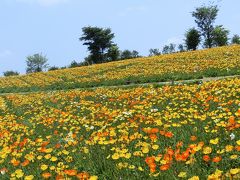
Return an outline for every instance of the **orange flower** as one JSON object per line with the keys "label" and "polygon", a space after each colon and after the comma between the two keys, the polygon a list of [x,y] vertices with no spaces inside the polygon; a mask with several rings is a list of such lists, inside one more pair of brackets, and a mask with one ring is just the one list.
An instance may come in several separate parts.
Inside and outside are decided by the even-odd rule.
{"label": "orange flower", "polygon": [[152,141],[156,139],[157,139],[157,135],[155,134],[150,134],[150,136],[149,136]]}
{"label": "orange flower", "polygon": [[162,130],[159,132],[161,135],[165,135],[166,132]]}
{"label": "orange flower", "polygon": [[170,164],[167,164],[160,166],[160,170],[163,171],[165,171],[169,169],[170,168]]}
{"label": "orange flower", "polygon": [[152,173],[156,172],[156,168],[150,168],[150,172]]}
{"label": "orange flower", "polygon": [[197,144],[202,147],[203,147],[205,143],[202,141]]}
{"label": "orange flower", "polygon": [[173,157],[172,159],[172,155],[166,154],[165,154],[163,159],[166,161],[170,162],[171,160],[172,162]]}
{"label": "orange flower", "polygon": [[184,161],[185,160],[189,157],[189,151],[186,151],[182,153],[182,157]]}
{"label": "orange flower", "polygon": [[149,163],[150,172],[153,173],[156,171],[156,164],[155,163],[151,163],[150,165]]}
{"label": "orange flower", "polygon": [[183,142],[181,141],[179,141],[176,146],[178,149],[178,147],[182,147],[183,146]]}
{"label": "orange flower", "polygon": [[20,163],[20,161],[15,159],[12,159],[11,162],[13,165],[14,166],[18,166]]}
{"label": "orange flower", "polygon": [[228,122],[230,125],[234,125],[235,124],[235,120],[234,116],[231,116],[228,121]]}
{"label": "orange flower", "polygon": [[155,162],[155,161],[154,157],[146,157],[145,161],[147,164],[151,164]]}
{"label": "orange flower", "polygon": [[151,131],[151,133],[155,134],[153,133],[158,133],[159,131],[159,129],[157,128],[152,128]]}
{"label": "orange flower", "polygon": [[170,156],[174,155],[174,151],[170,148],[167,150],[167,154],[172,155]]}
{"label": "orange flower", "polygon": [[191,136],[190,139],[192,141],[196,141],[197,139],[197,137],[195,136]]}
{"label": "orange flower", "polygon": [[166,137],[171,138],[173,137],[173,133],[171,132],[166,132],[165,135]]}
{"label": "orange flower", "polygon": [[59,144],[58,142],[55,146],[55,148],[59,149],[61,146],[60,142]]}
{"label": "orange flower", "polygon": [[210,159],[209,155],[204,155],[203,158],[204,161],[206,162],[210,161]]}
{"label": "orange flower", "polygon": [[51,177],[51,174],[48,172],[44,173],[43,172],[42,177],[45,179],[47,179]]}
{"label": "orange flower", "polygon": [[240,146],[236,146],[235,149],[238,151],[240,151]]}
{"label": "orange flower", "polygon": [[212,161],[216,163],[221,161],[223,159],[219,156],[214,157],[212,160]]}
{"label": "orange flower", "polygon": [[23,163],[20,164],[24,167],[28,165],[30,163],[29,160],[26,159]]}
{"label": "orange flower", "polygon": [[64,176],[60,175],[57,175],[56,178],[56,180],[65,180]]}
{"label": "orange flower", "polygon": [[77,175],[77,170],[64,170],[64,173],[70,176],[74,176]]}
{"label": "orange flower", "polygon": [[183,161],[183,158],[181,154],[175,154],[175,157],[176,161]]}
{"label": "orange flower", "polygon": [[43,142],[41,146],[44,147],[48,145],[49,143],[49,141],[44,141],[46,142]]}
{"label": "orange flower", "polygon": [[87,172],[84,172],[77,174],[77,178],[81,180],[87,180],[89,178],[89,174]]}

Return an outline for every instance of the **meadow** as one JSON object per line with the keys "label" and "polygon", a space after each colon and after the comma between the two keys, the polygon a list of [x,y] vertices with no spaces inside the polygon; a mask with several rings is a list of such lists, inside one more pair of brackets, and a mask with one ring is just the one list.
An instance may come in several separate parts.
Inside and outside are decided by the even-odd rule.
{"label": "meadow", "polygon": [[[110,179],[188,179],[192,180],[205,179],[213,180],[218,179],[240,179],[240,130],[240,78],[214,81],[197,84],[168,86],[153,86],[109,89],[105,88],[60,91],[23,94],[0,95],[0,179],[79,179],[83,180]],[[186,72],[192,72],[194,63],[200,67],[200,71],[210,64],[214,66],[219,65],[219,69],[238,67],[240,49],[237,45],[229,48],[224,48],[229,56],[223,59],[222,48],[212,50],[215,57],[221,57],[220,62],[202,58],[207,57],[208,51],[190,53],[200,57],[202,64],[197,64],[198,60],[189,60],[190,65],[186,67]],[[149,67],[153,66],[153,61],[148,62],[143,59],[134,61],[147,63]],[[159,62],[162,56],[152,58]],[[104,65],[98,65],[91,67],[85,69],[96,67],[104,67]],[[155,72],[151,70],[152,74],[159,74],[157,68]],[[165,55],[171,59],[176,55]],[[31,76],[45,75],[45,73],[33,75]],[[51,72],[57,77],[58,72]],[[231,55],[234,50],[239,53]],[[181,60],[175,64],[176,69]],[[183,53],[182,56],[189,55],[189,53]],[[70,70],[64,70],[60,72],[70,72]]]}
{"label": "meadow", "polygon": [[178,53],[149,57],[118,61],[75,68],[58,70],[54,71],[29,74],[25,75],[4,78],[0,78],[0,93],[15,92],[43,91],[48,90],[54,90],[93,87],[100,86],[125,85],[126,84],[135,84],[151,82],[162,82],[175,80],[199,79],[205,77],[225,76],[232,75],[240,75],[240,45],[233,45],[231,46],[221,47],[196,51]]}

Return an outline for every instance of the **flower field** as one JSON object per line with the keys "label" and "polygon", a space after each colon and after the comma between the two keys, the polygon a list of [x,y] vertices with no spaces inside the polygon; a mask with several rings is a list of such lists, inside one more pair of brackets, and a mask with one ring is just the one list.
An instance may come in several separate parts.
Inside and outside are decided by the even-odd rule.
{"label": "flower field", "polygon": [[[200,179],[240,179],[240,78],[208,82],[201,84],[166,86],[159,87],[155,86],[111,89],[105,88],[98,88],[94,90],[74,90],[54,92],[4,95],[0,96],[0,179],[79,179],[83,180],[88,179],[187,179],[195,180]],[[235,67],[240,60],[239,54],[228,57],[229,61],[224,61],[221,48],[213,50],[213,57],[221,57],[223,64],[203,59],[201,69],[210,64],[221,69]],[[225,53],[235,51],[240,52],[240,47],[225,48]],[[153,61],[143,60],[135,60],[134,63],[142,61],[151,67]],[[58,72],[52,72],[55,76],[47,82],[60,78]],[[171,61],[175,55],[166,55],[169,59],[169,67],[175,60]],[[194,69],[188,67],[185,72],[190,72]],[[99,69],[105,65],[96,65]],[[115,65],[113,62],[105,66]],[[92,67],[84,67],[86,71]],[[207,56],[204,50],[202,56]],[[32,75],[23,77],[29,79]],[[188,60],[194,64],[195,60]],[[70,72],[69,69],[61,72]],[[160,57],[156,59],[159,64]],[[151,72],[157,74],[158,70]],[[195,57],[199,55],[196,51]],[[74,73],[72,77],[78,76]],[[48,75],[43,73],[38,75]]]}
{"label": "flower field", "polygon": [[22,92],[47,90],[70,89],[84,87],[119,85],[133,83],[160,82],[172,80],[182,80],[218,76],[235,75],[240,74],[240,45],[234,45],[232,46],[222,47],[197,51],[172,54],[126,60],[88,66],[70,69],[57,70],[44,73],[37,73],[13,77],[0,78],[0,92]]}

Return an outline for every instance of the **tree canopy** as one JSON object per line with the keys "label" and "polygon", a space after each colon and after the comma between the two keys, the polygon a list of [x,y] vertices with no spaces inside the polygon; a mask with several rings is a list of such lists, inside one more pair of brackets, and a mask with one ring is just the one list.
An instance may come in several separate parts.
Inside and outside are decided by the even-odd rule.
{"label": "tree canopy", "polygon": [[235,44],[240,44],[240,36],[236,34],[232,37],[232,42],[230,43]]}
{"label": "tree canopy", "polygon": [[88,46],[88,49],[90,53],[91,62],[94,63],[100,63],[104,62],[107,58],[106,57],[106,51],[114,45],[113,41],[112,41],[114,37],[114,33],[112,33],[110,28],[105,28],[107,29],[97,27],[93,27],[90,26],[82,28],[83,34],[79,39],[80,41],[84,41],[83,45],[84,45]]}
{"label": "tree canopy", "polygon": [[26,73],[27,71],[27,73],[40,72],[47,68],[48,66],[47,61],[49,60],[46,57],[41,54],[35,54],[32,56],[28,56],[26,61],[27,65]]}
{"label": "tree canopy", "polygon": [[222,25],[219,25],[215,27],[212,33],[213,35],[213,45],[217,47],[218,46],[224,46],[228,44],[228,40],[229,30],[225,29]]}
{"label": "tree canopy", "polygon": [[216,5],[211,5],[209,6],[203,6],[196,8],[194,12],[192,12],[192,15],[195,19],[195,21],[201,33],[201,34],[204,38],[204,45],[206,48],[210,48],[213,47],[213,39],[214,23],[218,14],[219,9],[218,8]]}
{"label": "tree canopy", "polygon": [[192,28],[188,30],[185,35],[185,43],[187,50],[196,50],[201,40],[201,36],[199,32],[199,31],[194,28]]}
{"label": "tree canopy", "polygon": [[8,71],[3,72],[3,74],[5,77],[10,76],[14,76],[19,75],[19,72],[10,70]]}

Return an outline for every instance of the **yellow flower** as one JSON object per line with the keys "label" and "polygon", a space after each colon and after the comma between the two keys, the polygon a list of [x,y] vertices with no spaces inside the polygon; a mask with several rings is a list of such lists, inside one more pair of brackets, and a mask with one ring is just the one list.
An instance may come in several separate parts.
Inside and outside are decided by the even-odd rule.
{"label": "yellow flower", "polygon": [[45,170],[48,168],[48,165],[43,164],[43,166],[42,164],[40,168],[42,168],[40,169],[44,171]]}
{"label": "yellow flower", "polygon": [[216,139],[212,139],[211,138],[210,143],[215,145],[219,143],[219,138],[214,138]]}
{"label": "yellow flower", "polygon": [[143,147],[141,148],[143,149],[141,149],[144,154],[147,154],[149,152],[149,148],[145,146]]}
{"label": "yellow flower", "polygon": [[62,153],[66,155],[70,154],[69,153],[67,150],[63,150]]}
{"label": "yellow flower", "polygon": [[50,153],[54,150],[52,148],[46,149],[45,153],[46,152],[47,153]]}
{"label": "yellow flower", "polygon": [[17,169],[15,172],[17,178],[19,178],[23,177],[24,173],[21,169]]}
{"label": "yellow flower", "polygon": [[43,156],[40,155],[36,157],[38,158],[36,159],[41,160]]}
{"label": "yellow flower", "polygon": [[215,174],[212,174],[208,176],[208,180],[218,180],[219,178],[219,176]]}
{"label": "yellow flower", "polygon": [[57,157],[53,156],[52,156],[50,160],[53,162],[57,161]]}
{"label": "yellow flower", "polygon": [[187,173],[185,172],[180,172],[178,175],[178,177],[182,178],[186,178],[187,177]]}
{"label": "yellow flower", "polygon": [[224,171],[222,171],[218,169],[217,168],[214,174],[218,176],[221,176],[223,172]]}
{"label": "yellow flower", "polygon": [[240,168],[233,168],[235,169],[230,169],[230,173],[233,175],[240,173]]}
{"label": "yellow flower", "polygon": [[238,157],[238,155],[232,155],[231,154],[230,159],[237,159]]}
{"label": "yellow flower", "polygon": [[129,167],[127,168],[131,169],[135,169],[135,166],[133,165],[129,165]]}
{"label": "yellow flower", "polygon": [[166,160],[162,160],[159,162],[163,165],[167,164],[167,161]]}
{"label": "yellow flower", "polygon": [[240,147],[240,140],[236,141],[237,145],[239,145]]}
{"label": "yellow flower", "polygon": [[34,178],[34,176],[32,175],[28,175],[30,176],[25,176],[24,180],[33,180]]}
{"label": "yellow flower", "polygon": [[83,150],[85,154],[88,154],[89,153],[89,149],[85,147]]}
{"label": "yellow flower", "polygon": [[97,180],[98,178],[98,176],[90,176],[89,180]]}
{"label": "yellow flower", "polygon": [[162,159],[160,158],[162,157],[158,156],[156,158],[155,156],[155,161],[158,162]]}
{"label": "yellow flower", "polygon": [[159,145],[154,145],[153,144],[152,149],[157,150],[159,147]]}
{"label": "yellow flower", "polygon": [[50,169],[51,170],[55,170],[55,166],[51,166]]}
{"label": "yellow flower", "polygon": [[228,152],[232,151],[234,147],[232,145],[228,145],[225,147],[226,151],[227,152]]}
{"label": "yellow flower", "polygon": [[129,159],[131,157],[131,153],[127,153],[123,156],[127,159]]}
{"label": "yellow flower", "polygon": [[112,156],[112,159],[116,160],[119,159],[119,154],[118,153],[114,153]]}
{"label": "yellow flower", "polygon": [[140,165],[138,168],[139,171],[144,171],[144,170]]}
{"label": "yellow flower", "polygon": [[212,152],[212,148],[210,147],[204,147],[203,149],[203,153],[206,154],[210,154]]}
{"label": "yellow flower", "polygon": [[44,156],[46,160],[47,159],[50,159],[51,158],[51,154],[48,154]]}
{"label": "yellow flower", "polygon": [[199,177],[198,176],[194,176],[188,179],[189,180],[199,180]]}

